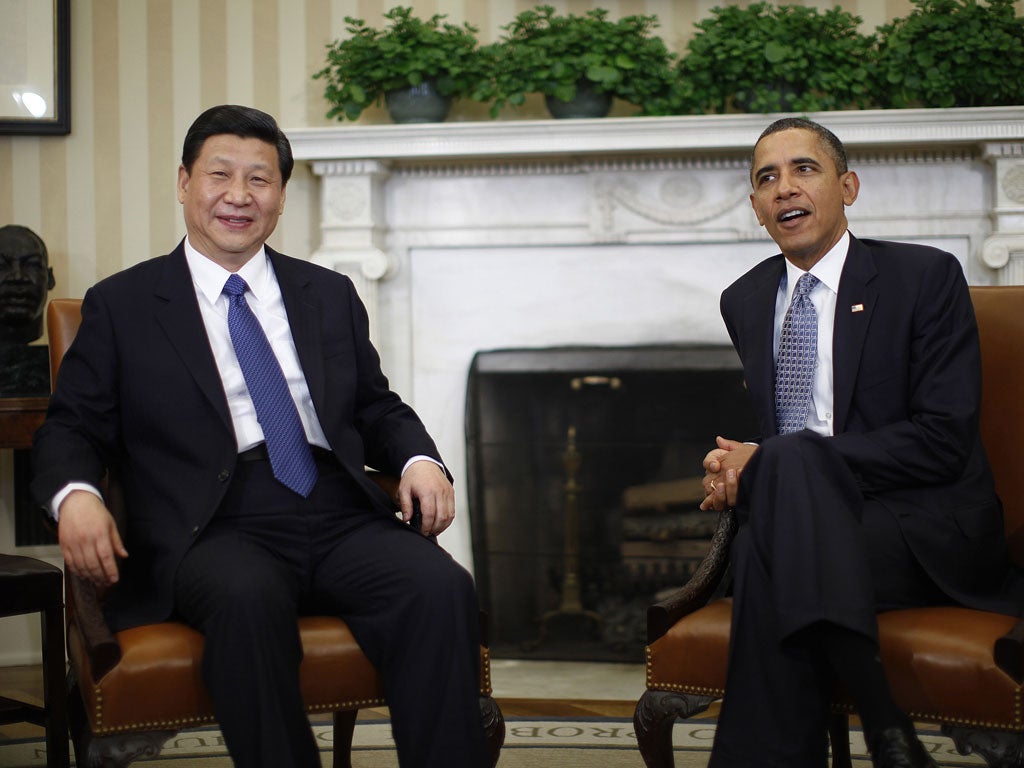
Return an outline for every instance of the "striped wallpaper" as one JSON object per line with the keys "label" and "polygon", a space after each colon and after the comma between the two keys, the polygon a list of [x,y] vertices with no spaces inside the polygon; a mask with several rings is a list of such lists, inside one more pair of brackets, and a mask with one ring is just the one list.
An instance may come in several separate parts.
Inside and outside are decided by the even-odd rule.
{"label": "striped wallpaper", "polygon": [[[343,32],[345,15],[359,16],[378,26],[383,12],[400,0],[72,0],[72,134],[58,137],[0,136],[0,223],[18,223],[36,230],[48,245],[57,285],[51,296],[79,296],[98,279],[145,258],[168,251],[184,233],[174,186],[182,137],[192,119],[207,106],[227,102],[252,104],[277,116],[284,129],[327,124],[321,83],[310,78],[323,64],[325,45]],[[676,51],[681,49],[696,22],[718,3],[706,0],[563,0],[551,3],[562,12],[581,13],[593,7],[606,7],[614,17],[636,13],[656,14],[661,22],[659,32]],[[301,165],[289,187],[288,207],[271,244],[296,256],[308,255],[318,243],[315,231],[316,189],[308,171]],[[516,13],[536,4],[525,0],[426,0],[413,4],[418,15],[444,13],[454,22],[468,21],[479,27],[483,42],[493,41]],[[842,4],[862,17],[867,30],[909,11],[910,0],[852,0]],[[480,105],[457,105],[452,119],[482,119],[486,112]],[[503,119],[542,116],[527,109],[507,112]],[[380,110],[364,113],[363,122],[385,120]]]}

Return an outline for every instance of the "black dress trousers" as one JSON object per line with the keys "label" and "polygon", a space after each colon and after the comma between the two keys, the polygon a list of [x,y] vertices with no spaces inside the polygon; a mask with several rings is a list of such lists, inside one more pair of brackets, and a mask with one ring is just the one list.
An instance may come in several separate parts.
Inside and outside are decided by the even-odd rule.
{"label": "black dress trousers", "polygon": [[891,513],[878,501],[865,499],[846,463],[825,438],[807,430],[766,440],[742,472],[737,513],[740,526],[733,545],[734,598],[728,675],[710,768],[824,768],[827,758],[828,701],[833,682],[821,655],[793,637],[818,622],[829,622],[877,641],[876,611],[913,602],[921,595],[934,595],[934,589],[915,562]]}
{"label": "black dress trousers", "polygon": [[434,542],[372,508],[347,472],[332,458],[317,458],[321,478],[307,500],[275,481],[268,460],[241,462],[226,498],[213,521],[183,559],[175,581],[176,613],[206,635],[203,674],[230,754],[238,768],[319,768],[321,762],[300,694],[298,672],[302,652],[296,621],[301,614],[338,615],[348,623],[361,647],[383,677],[400,764],[406,768],[480,767],[486,764],[486,747],[479,706],[479,608],[471,576]]}

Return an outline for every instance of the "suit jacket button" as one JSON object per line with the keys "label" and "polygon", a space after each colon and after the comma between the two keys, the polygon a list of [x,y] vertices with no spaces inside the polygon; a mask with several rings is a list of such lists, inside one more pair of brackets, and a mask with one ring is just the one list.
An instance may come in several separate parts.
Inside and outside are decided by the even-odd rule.
{"label": "suit jacket button", "polygon": [[217,479],[221,482],[225,482],[230,476],[230,471],[226,469],[222,469],[218,475]]}
{"label": "suit jacket button", "polygon": [[199,533],[200,529],[200,526],[196,526],[192,529],[191,533],[194,537],[195,536]]}

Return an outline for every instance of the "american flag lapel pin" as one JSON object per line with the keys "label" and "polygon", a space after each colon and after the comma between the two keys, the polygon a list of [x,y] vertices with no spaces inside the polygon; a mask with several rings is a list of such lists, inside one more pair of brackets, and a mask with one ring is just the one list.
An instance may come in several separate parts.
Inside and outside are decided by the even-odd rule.
{"label": "american flag lapel pin", "polygon": [[853,313],[864,312],[864,304],[860,303],[851,305],[851,312]]}

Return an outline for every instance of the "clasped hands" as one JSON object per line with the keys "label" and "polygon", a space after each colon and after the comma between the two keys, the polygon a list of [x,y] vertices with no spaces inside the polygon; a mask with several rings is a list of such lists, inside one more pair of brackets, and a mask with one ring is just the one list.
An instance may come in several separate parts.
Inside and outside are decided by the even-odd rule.
{"label": "clasped hands", "polygon": [[706,496],[699,506],[701,510],[723,511],[737,504],[739,479],[744,467],[759,446],[728,439],[718,436],[716,440],[716,448],[708,452],[703,461],[705,472],[703,483]]}

